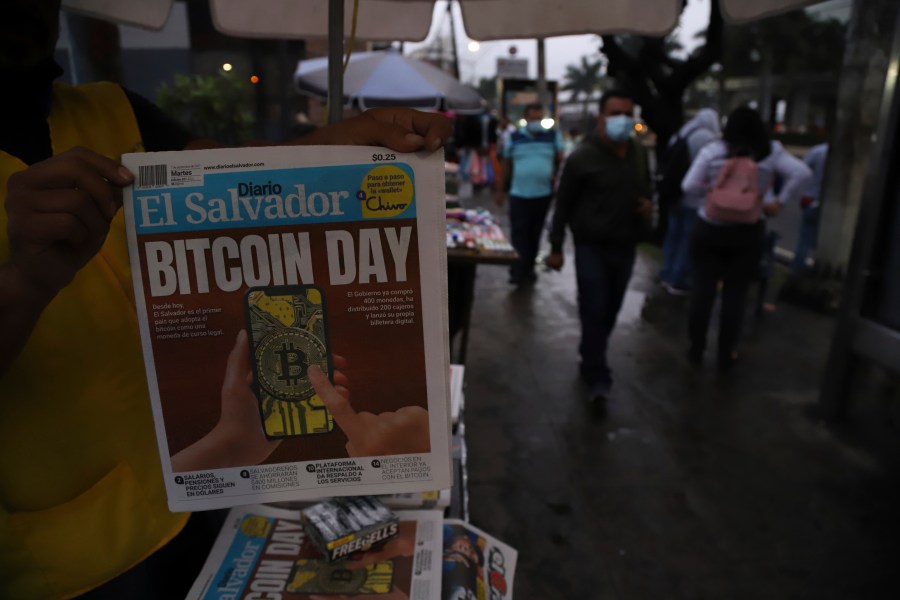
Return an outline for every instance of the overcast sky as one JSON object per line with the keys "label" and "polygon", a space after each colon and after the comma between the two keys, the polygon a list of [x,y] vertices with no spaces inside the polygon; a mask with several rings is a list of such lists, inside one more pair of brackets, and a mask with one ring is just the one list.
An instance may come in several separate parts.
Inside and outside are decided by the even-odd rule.
{"label": "overcast sky", "polygon": [[[504,40],[481,43],[477,52],[470,51],[467,47],[469,40],[464,31],[462,18],[458,5],[454,2],[461,80],[471,83],[481,77],[493,77],[496,72],[496,58],[509,56],[509,48],[514,45],[517,50],[516,56],[528,59],[530,77],[537,78],[536,40]],[[567,65],[580,63],[581,56],[599,57],[600,38],[596,34],[550,38],[545,41],[546,75],[549,80],[562,80]],[[695,34],[707,27],[710,0],[689,0],[677,30],[678,39],[687,50],[696,46]],[[439,36],[448,36],[449,24],[446,11],[446,2],[440,0],[436,2],[431,31],[425,43],[405,43],[404,52],[408,53],[429,43]],[[828,0],[814,9],[823,14],[845,19],[851,0]]]}
{"label": "overcast sky", "polygon": [[[496,72],[496,58],[509,56],[509,48],[514,45],[517,50],[516,57],[528,59],[530,77],[537,77],[536,51],[537,45],[536,40],[505,40],[482,42],[477,52],[470,51],[467,47],[469,40],[464,31],[463,21],[458,4],[454,3],[457,34],[457,51],[459,55],[460,76],[463,81],[470,82],[481,77],[493,77]],[[547,78],[551,80],[561,80],[567,65],[580,63],[581,56],[599,56],[600,37],[595,35],[580,35],[550,38],[545,41],[546,67]],[[690,0],[683,14],[679,34],[684,46],[693,46],[692,35],[706,27],[709,9],[709,0]],[[446,9],[446,2],[440,0],[436,2],[431,31],[424,43],[405,43],[404,54],[431,43],[438,36],[448,36],[449,26]]]}

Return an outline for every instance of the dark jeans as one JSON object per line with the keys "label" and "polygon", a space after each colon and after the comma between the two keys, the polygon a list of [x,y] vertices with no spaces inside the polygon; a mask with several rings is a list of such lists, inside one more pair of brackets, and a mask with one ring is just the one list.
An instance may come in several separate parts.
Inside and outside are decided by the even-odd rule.
{"label": "dark jeans", "polygon": [[690,263],[689,250],[691,234],[697,218],[697,207],[670,206],[669,211],[668,226],[663,247],[663,265],[659,276],[663,282],[680,289],[686,289],[690,287]]}
{"label": "dark jeans", "polygon": [[535,279],[535,262],[540,246],[540,242],[547,213],[553,196],[533,198],[525,198],[514,196],[509,196],[509,203],[511,234],[511,243],[519,256],[519,260],[510,267],[510,277],[513,282],[520,283]]}
{"label": "dark jeans", "polygon": [[801,225],[799,236],[792,265],[792,272],[796,274],[806,272],[808,269],[806,262],[808,255],[816,246],[817,243],[820,209],[819,205],[814,207],[808,207],[803,209]]}
{"label": "dark jeans", "polygon": [[580,347],[581,363],[581,374],[588,384],[612,384],[612,379],[606,356],[609,337],[615,324],[635,262],[635,246],[617,246],[575,241],[575,264],[578,292],[578,305],[582,331]]}
{"label": "dark jeans", "polygon": [[718,356],[720,361],[728,361],[736,346],[744,317],[749,285],[758,277],[765,229],[763,221],[750,225],[712,225],[698,218],[691,240],[691,250],[693,281],[689,313],[689,335],[693,351],[699,356],[706,347],[707,330],[716,296],[718,283],[722,281],[722,296],[718,343]]}

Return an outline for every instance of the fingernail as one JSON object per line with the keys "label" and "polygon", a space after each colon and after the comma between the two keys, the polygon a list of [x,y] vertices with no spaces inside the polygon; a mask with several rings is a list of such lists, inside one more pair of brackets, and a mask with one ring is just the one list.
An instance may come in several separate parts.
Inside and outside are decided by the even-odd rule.
{"label": "fingernail", "polygon": [[409,142],[418,146],[418,147],[422,147],[424,144],[424,138],[417,134],[411,133],[405,134],[405,139]]}
{"label": "fingernail", "polygon": [[322,369],[317,365],[310,365],[307,370],[308,373],[313,374],[311,373],[323,374]]}
{"label": "fingernail", "polygon": [[118,169],[118,173],[121,178],[127,182],[131,182],[134,178],[132,173],[128,169],[121,165]]}
{"label": "fingernail", "polygon": [[431,151],[436,151],[442,144],[442,140],[439,138],[437,138],[431,143],[430,148]]}

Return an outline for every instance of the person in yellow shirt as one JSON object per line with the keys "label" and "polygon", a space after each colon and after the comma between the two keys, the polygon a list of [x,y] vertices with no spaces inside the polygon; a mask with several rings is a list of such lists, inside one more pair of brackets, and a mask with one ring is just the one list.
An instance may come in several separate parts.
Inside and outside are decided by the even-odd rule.
{"label": "person in yellow shirt", "polygon": [[[134,177],[118,162],[123,152],[194,149],[219,145],[193,137],[146,100],[111,82],[72,87],[54,81],[62,72],[52,59],[58,34],[59,0],[6,0],[0,22],[0,78],[9,83],[0,99],[0,288],[0,598],[31,599],[77,598],[182,598],[205,557],[219,523],[189,516],[168,512],[140,347],[121,207],[121,191]],[[444,117],[403,109],[379,109],[316,131],[292,144],[381,144],[401,152],[438,150],[451,131]]]}

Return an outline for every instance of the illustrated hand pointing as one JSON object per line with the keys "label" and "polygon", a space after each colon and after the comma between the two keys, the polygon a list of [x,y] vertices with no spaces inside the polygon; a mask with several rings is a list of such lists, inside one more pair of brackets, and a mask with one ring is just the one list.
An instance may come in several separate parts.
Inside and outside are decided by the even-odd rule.
{"label": "illustrated hand pointing", "polygon": [[356,412],[350,402],[350,391],[336,378],[336,386],[332,384],[318,366],[311,366],[308,371],[308,375],[315,391],[348,439],[345,447],[350,457],[424,453],[430,452],[428,414],[426,410],[418,406],[406,406],[394,411],[389,411],[376,414],[369,412]]}

